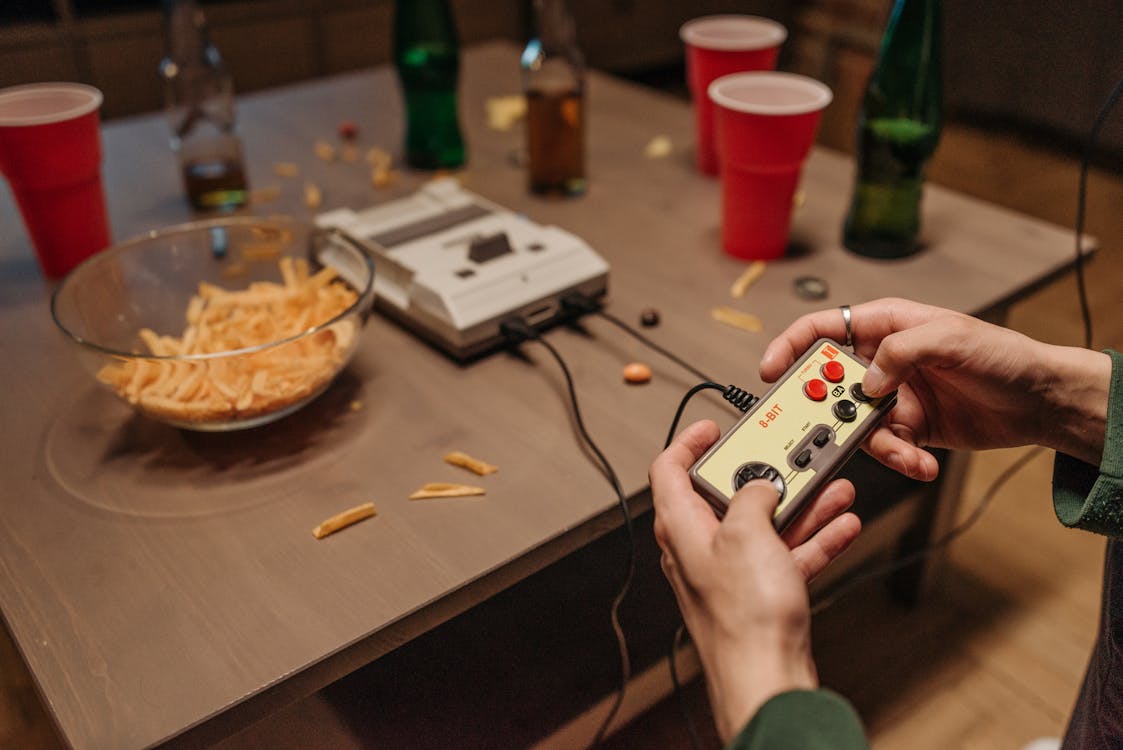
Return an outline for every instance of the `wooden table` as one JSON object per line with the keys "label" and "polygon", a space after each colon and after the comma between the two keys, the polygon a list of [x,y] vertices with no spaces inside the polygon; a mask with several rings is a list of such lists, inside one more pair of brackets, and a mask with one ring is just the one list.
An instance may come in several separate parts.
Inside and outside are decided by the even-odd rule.
{"label": "wooden table", "polygon": [[[354,363],[328,393],[295,416],[248,434],[208,435],[183,432],[140,419],[96,386],[50,321],[48,296],[9,196],[0,201],[0,281],[4,490],[0,504],[0,610],[66,741],[77,749],[205,745],[321,688],[619,525],[615,498],[575,436],[560,374],[543,349],[526,346],[526,361],[502,354],[460,367],[378,316],[371,319]],[[805,167],[806,202],[793,219],[798,252],[770,268],[744,301],[732,301],[727,289],[744,266],[719,252],[719,184],[691,171],[691,111],[682,101],[596,74],[589,75],[589,194],[576,201],[548,201],[528,197],[517,158],[522,133],[490,131],[485,124],[484,100],[519,91],[515,48],[494,43],[464,55],[461,108],[470,151],[464,182],[488,198],[579,234],[611,263],[610,311],[633,321],[646,305],[660,308],[664,320],[653,336],[721,381],[759,389],[755,366],[766,343],[797,315],[817,308],[896,294],[989,317],[1069,266],[1072,238],[1066,230],[930,186],[924,207],[928,250],[905,261],[881,262],[855,257],[839,247],[840,227],[851,187],[851,164],[838,154],[817,149]],[[241,98],[238,110],[253,186],[281,185],[282,198],[258,210],[310,217],[302,201],[303,180],[321,185],[325,208],[368,205],[413,190],[426,176],[408,173],[393,191],[376,191],[361,165],[322,162],[313,155],[314,140],[332,140],[341,120],[359,123],[361,146],[398,147],[402,114],[392,70],[380,68]],[[587,425],[643,512],[647,465],[661,446],[673,409],[694,380],[602,321],[590,320],[587,337],[562,329],[549,336],[571,363]],[[105,176],[113,232],[118,239],[189,218],[161,117],[116,121],[104,126]],[[456,448],[499,464],[484,500],[412,503],[405,498],[421,482],[465,479],[439,457]],[[378,504],[379,517],[321,542],[310,529],[328,515],[369,499]],[[731,303],[762,316],[765,332],[754,335],[710,322],[709,309]],[[792,279],[809,273],[830,281],[830,296],[820,303],[801,302],[792,292]],[[646,388],[624,386],[620,368],[635,358],[654,363],[657,377]],[[645,159],[644,146],[655,136],[668,136],[676,148],[669,158]],[[702,398],[691,412],[732,422],[730,413]],[[295,161],[303,171],[299,179],[275,177],[273,163]]]}

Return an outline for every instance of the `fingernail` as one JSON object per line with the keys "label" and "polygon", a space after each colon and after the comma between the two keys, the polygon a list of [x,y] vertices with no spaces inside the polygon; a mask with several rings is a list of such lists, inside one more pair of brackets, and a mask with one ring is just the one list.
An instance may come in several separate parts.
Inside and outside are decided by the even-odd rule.
{"label": "fingernail", "polygon": [[903,458],[899,453],[891,453],[888,457],[888,463],[893,469],[906,476],[908,476],[907,467]]}
{"label": "fingernail", "polygon": [[871,363],[862,381],[862,391],[866,394],[872,397],[881,396],[886,377],[885,373],[875,364]]}

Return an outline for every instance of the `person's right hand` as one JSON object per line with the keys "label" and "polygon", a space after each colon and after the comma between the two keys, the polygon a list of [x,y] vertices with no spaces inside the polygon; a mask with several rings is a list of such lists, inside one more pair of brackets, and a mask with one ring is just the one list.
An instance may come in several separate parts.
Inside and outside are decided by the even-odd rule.
{"label": "person's right hand", "polygon": [[[900,299],[882,299],[851,308],[854,351],[872,361],[862,387],[872,397],[898,390],[898,404],[866,443],[866,451],[891,468],[913,478],[931,481],[938,471],[936,460],[923,446],[977,449],[1043,444],[1098,466],[1103,446],[1111,362],[1106,354],[1078,348],[1053,346],[957,312]],[[845,341],[845,325],[841,312],[836,308],[802,316],[768,346],[759,366],[762,379],[772,383],[820,336]]]}

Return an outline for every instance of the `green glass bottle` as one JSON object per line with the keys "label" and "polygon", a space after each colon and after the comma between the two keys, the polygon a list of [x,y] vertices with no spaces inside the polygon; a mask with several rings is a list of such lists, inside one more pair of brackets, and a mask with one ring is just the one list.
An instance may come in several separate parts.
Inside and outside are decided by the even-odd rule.
{"label": "green glass bottle", "polygon": [[394,58],[402,89],[406,117],[405,150],[406,163],[416,168],[433,169],[458,167],[465,162],[465,147],[458,120],[457,89],[459,70],[459,48],[453,16],[448,0],[396,0],[394,21]]}
{"label": "green glass bottle", "polygon": [[943,119],[942,88],[942,0],[896,0],[881,45],[878,61],[869,81],[857,125],[857,174],[853,197],[844,228],[843,244],[855,253],[876,258],[895,258],[909,255],[919,250],[920,210],[925,166],[938,145]]}

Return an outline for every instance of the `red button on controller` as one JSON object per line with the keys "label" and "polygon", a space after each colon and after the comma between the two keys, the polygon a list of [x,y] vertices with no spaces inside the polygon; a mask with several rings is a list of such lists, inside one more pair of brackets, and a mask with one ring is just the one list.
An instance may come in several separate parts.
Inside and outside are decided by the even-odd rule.
{"label": "red button on controller", "polygon": [[821,368],[821,375],[828,381],[834,383],[841,382],[845,376],[845,369],[843,364],[836,360],[825,363]]}
{"label": "red button on controller", "polygon": [[803,389],[806,396],[815,401],[823,401],[826,397],[828,390],[826,383],[823,380],[815,379],[806,382]]}

